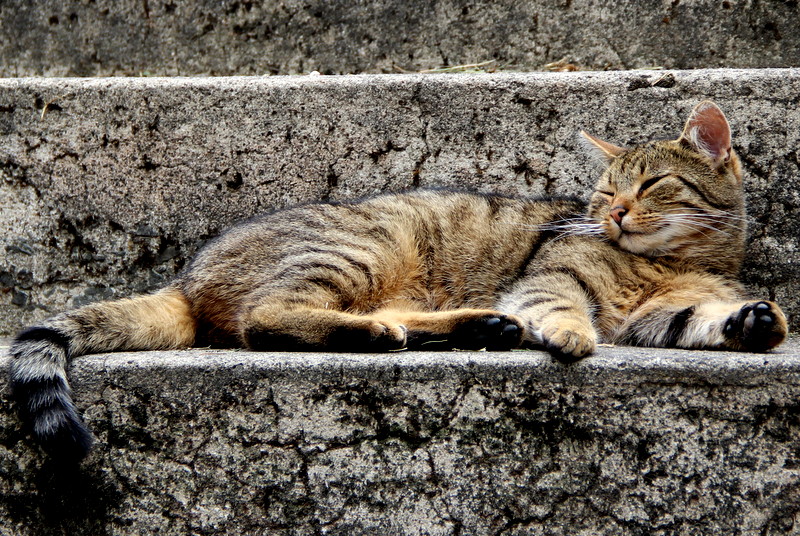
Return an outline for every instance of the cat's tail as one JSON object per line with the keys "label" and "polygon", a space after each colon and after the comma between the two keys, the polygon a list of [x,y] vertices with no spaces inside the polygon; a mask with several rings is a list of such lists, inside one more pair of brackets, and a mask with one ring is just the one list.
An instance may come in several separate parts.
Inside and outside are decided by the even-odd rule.
{"label": "cat's tail", "polygon": [[52,458],[79,460],[86,455],[93,442],[92,435],[82,421],[73,403],[66,373],[67,364],[72,358],[89,353],[115,351],[169,349],[189,346],[194,342],[196,326],[187,297],[175,287],[169,287],[154,294],[108,302],[96,303],[53,317],[36,326],[28,328],[19,333],[11,345],[10,352],[13,358],[10,370],[10,382],[22,420]]}

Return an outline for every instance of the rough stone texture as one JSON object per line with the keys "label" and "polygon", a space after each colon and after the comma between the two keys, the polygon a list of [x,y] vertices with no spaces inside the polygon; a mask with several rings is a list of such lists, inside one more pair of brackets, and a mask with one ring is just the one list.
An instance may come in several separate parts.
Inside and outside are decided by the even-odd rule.
{"label": "rough stone texture", "polygon": [[379,73],[426,69],[495,60],[495,68],[518,70],[540,70],[545,64],[566,58],[581,67],[595,69],[740,67],[800,67],[800,10],[795,0],[731,1],[705,0],[540,0],[536,1],[406,0],[371,0],[355,2],[344,0],[215,1],[133,0],[6,0],[0,4],[0,76],[94,76],[150,74],[161,75],[234,75],[301,74],[316,70],[326,74]]}
{"label": "rough stone texture", "polygon": [[725,110],[734,129],[734,145],[744,160],[752,236],[743,275],[754,296],[775,299],[784,306],[796,331],[800,320],[800,70],[790,70],[585,73],[163,79],[0,79],[0,333],[12,333],[22,326],[69,307],[155,288],[174,275],[202,242],[235,220],[277,207],[320,199],[338,199],[421,186],[465,187],[524,195],[563,194],[586,196],[599,173],[576,139],[580,128],[622,145],[660,137],[676,137],[693,105],[711,97]]}
{"label": "rough stone texture", "polygon": [[[783,535],[800,533],[800,341],[795,340],[775,353],[764,355],[600,347],[598,355],[566,367],[539,352],[396,353],[387,355],[279,354],[200,350],[86,356],[75,361],[71,371],[78,404],[100,442],[80,471],[55,471],[29,444],[9,406],[5,389],[0,391],[0,533],[11,536],[58,535],[219,534],[322,535],[620,535]],[[7,359],[0,354],[0,376],[6,373]]]}

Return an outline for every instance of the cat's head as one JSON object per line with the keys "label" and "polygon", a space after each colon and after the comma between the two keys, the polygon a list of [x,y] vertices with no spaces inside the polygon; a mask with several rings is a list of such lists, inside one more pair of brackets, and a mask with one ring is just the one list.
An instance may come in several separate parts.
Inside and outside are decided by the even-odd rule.
{"label": "cat's head", "polygon": [[697,105],[691,113],[678,140],[657,141],[630,148],[618,147],[581,132],[592,147],[608,164],[591,197],[588,214],[593,221],[600,223],[607,238],[627,251],[647,256],[665,256],[688,258],[698,255],[721,255],[731,257],[721,269],[736,272],[742,254],[745,234],[744,205],[741,165],[731,146],[731,131],[724,114],[713,102],[705,101]]}

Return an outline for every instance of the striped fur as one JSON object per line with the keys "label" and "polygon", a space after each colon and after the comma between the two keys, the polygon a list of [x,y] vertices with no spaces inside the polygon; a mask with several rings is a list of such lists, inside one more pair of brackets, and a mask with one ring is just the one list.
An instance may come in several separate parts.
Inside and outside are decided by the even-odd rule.
{"label": "striped fur", "polygon": [[313,204],[280,211],[239,224],[202,249],[186,271],[169,287],[154,295],[92,305],[57,316],[19,334],[11,349],[15,359],[10,375],[23,417],[51,455],[80,458],[92,441],[72,402],[65,372],[68,360],[81,354],[119,350],[175,348],[199,344],[237,345],[265,351],[312,350],[363,352],[416,349],[545,347],[561,360],[570,361],[589,355],[601,341],[640,345],[763,351],[778,345],[786,335],[786,321],[780,309],[771,302],[746,302],[735,279],[744,253],[745,221],[741,169],[731,147],[728,123],[716,106],[705,101],[693,111],[680,138],[624,149],[585,135],[608,164],[588,204],[568,199],[541,200],[445,191],[416,191],[336,204]]}

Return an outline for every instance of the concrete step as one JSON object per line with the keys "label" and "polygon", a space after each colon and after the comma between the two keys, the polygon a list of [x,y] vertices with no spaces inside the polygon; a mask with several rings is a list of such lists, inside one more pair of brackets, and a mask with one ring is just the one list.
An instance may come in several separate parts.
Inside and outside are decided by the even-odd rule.
{"label": "concrete step", "polygon": [[[96,355],[77,358],[71,371],[77,403],[100,442],[79,472],[61,471],[45,463],[20,432],[5,389],[0,390],[0,531],[7,536],[185,534],[354,535],[540,535],[551,534],[667,536],[681,534],[770,535],[797,534],[800,499],[800,340],[795,339],[773,353],[763,355],[601,347],[597,355],[567,367],[536,351],[424,353],[406,352],[383,355],[280,354],[203,350]],[[6,375],[7,361],[0,348],[0,375]]]}
{"label": "concrete step", "polygon": [[800,66],[800,31],[796,22],[800,13],[796,1],[640,0],[569,0],[565,1],[469,0],[434,1],[378,0],[351,2],[342,0],[210,1],[129,0],[80,2],[53,0],[6,0],[0,4],[0,76],[227,75],[299,74],[315,70],[329,74],[398,72],[488,62],[483,68],[522,70],[541,70],[546,64],[564,59],[586,69],[628,69],[658,66],[677,69],[723,67],[752,68]]}
{"label": "concrete step", "polygon": [[151,289],[169,281],[202,242],[234,221],[270,209],[306,201],[347,198],[415,187],[446,186],[529,195],[558,194],[587,196],[599,173],[576,140],[580,128],[623,146],[659,137],[677,137],[689,110],[702,99],[714,99],[727,114],[734,130],[734,146],[744,159],[752,235],[743,277],[754,296],[776,299],[787,310],[793,331],[800,327],[800,69],[574,73],[196,78],[0,79],[0,334],[7,334],[65,308]]}

